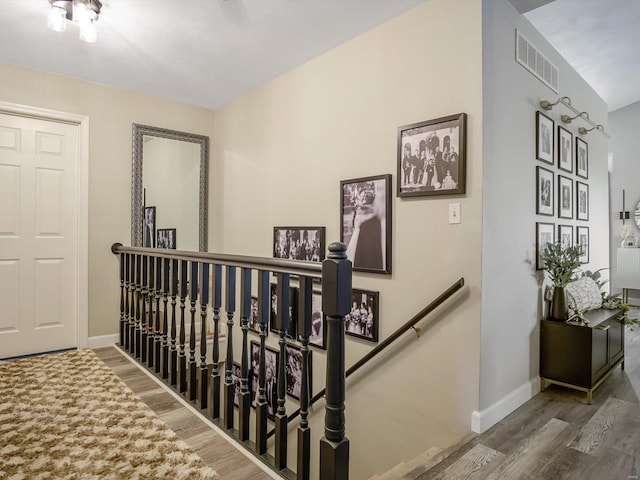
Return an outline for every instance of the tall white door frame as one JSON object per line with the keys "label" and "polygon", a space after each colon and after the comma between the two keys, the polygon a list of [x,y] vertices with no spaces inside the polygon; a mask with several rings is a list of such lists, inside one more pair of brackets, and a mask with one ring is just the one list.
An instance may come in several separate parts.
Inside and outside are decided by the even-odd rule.
{"label": "tall white door frame", "polygon": [[78,214],[77,263],[78,268],[77,275],[78,322],[77,343],[79,348],[86,348],[88,344],[88,184],[89,178],[88,174],[89,166],[89,120],[88,116],[5,102],[0,102],[0,113],[71,124],[78,126],[79,158],[78,171],[77,210]]}

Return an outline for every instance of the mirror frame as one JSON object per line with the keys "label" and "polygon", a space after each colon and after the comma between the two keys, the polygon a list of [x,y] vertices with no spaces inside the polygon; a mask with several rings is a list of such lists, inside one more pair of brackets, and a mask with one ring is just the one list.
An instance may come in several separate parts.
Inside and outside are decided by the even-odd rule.
{"label": "mirror frame", "polygon": [[143,139],[144,135],[200,144],[199,203],[199,251],[207,251],[208,235],[208,170],[209,148],[209,137],[205,136],[133,123],[133,129],[131,207],[131,246],[142,246],[143,196]]}

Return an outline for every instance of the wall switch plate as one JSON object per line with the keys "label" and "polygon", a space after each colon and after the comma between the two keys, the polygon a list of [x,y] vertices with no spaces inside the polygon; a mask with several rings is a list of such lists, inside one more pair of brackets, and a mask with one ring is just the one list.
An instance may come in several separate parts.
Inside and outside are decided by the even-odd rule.
{"label": "wall switch plate", "polygon": [[460,203],[452,203],[450,204],[449,205],[449,224],[460,224],[461,222],[461,218]]}

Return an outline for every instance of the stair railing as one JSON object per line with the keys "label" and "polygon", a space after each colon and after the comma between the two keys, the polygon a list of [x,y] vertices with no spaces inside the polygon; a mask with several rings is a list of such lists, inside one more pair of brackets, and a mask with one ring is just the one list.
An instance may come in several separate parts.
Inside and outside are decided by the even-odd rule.
{"label": "stair railing", "polygon": [[[321,480],[347,479],[349,470],[349,442],[345,435],[344,407],[345,403],[345,316],[350,312],[352,279],[351,262],[347,259],[345,246],[340,243],[330,244],[328,257],[322,264],[269,258],[122,246],[116,242],[111,249],[120,260],[120,347],[200,409],[213,422],[237,438],[241,444],[285,478],[309,479],[311,436],[307,418],[309,402],[308,376],[309,372],[309,341],[312,325],[312,300],[314,280],[322,280],[322,310],[327,317],[327,347],[325,429],[319,447]],[[295,473],[287,467],[288,416],[286,410],[285,345],[290,322],[296,322],[301,342],[302,372],[299,413],[302,419],[298,428],[298,448]],[[235,430],[234,419],[235,386],[233,379],[233,333],[238,313],[242,339],[239,402],[239,427]],[[266,344],[269,322],[279,335],[277,389],[267,382]],[[247,334],[254,298],[257,302],[257,318],[260,340],[258,360],[249,352]],[[288,298],[291,279],[295,275],[298,279],[300,302],[298,318],[290,319]],[[223,373],[220,368],[219,323],[223,305],[227,320],[227,351]],[[212,309],[214,329],[211,370],[206,363],[208,308]],[[273,418],[275,426],[274,456],[267,454],[267,417]],[[252,399],[256,409],[255,443],[249,440],[249,420]],[[277,305],[275,318],[271,318],[271,274],[276,276]],[[249,369],[257,379],[257,391],[251,400],[249,393]],[[190,318],[189,341],[187,346],[186,317]],[[238,269],[240,269],[240,293],[236,291]],[[195,326],[197,316],[202,321],[200,332]],[[257,286],[253,281],[253,270],[257,273]],[[267,403],[267,398],[277,398],[277,402]],[[238,312],[235,306],[238,295],[240,300]],[[200,350],[195,352],[199,334]]]}
{"label": "stair railing", "polygon": [[[419,335],[420,330],[415,325],[445,302],[464,286],[464,278],[460,278],[440,295],[394,332],[386,339],[346,370],[345,375],[345,379],[349,377],[374,358],[403,335],[407,331],[413,329]],[[322,389],[309,400],[309,407],[325,396],[325,389]],[[301,409],[298,409],[289,416],[289,423],[301,413]],[[274,431],[270,431],[269,436],[273,435]]]}

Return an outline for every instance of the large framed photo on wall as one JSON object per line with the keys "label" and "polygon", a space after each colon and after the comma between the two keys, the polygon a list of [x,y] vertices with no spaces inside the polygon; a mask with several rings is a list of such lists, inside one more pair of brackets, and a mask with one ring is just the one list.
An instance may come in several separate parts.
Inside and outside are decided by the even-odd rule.
{"label": "large framed photo on wall", "polygon": [[551,171],[541,167],[536,167],[536,188],[537,192],[536,199],[536,213],[542,215],[553,216],[554,214],[553,194],[554,190],[554,173]]}
{"label": "large framed photo on wall", "polygon": [[536,270],[543,270],[545,267],[545,263],[542,258],[541,255],[548,243],[555,243],[555,225],[551,223],[537,222],[536,225]]}
{"label": "large framed photo on wall", "polygon": [[573,227],[570,225],[558,225],[558,239],[563,249],[566,249],[573,246]]}
{"label": "large framed photo on wall", "polygon": [[553,165],[554,161],[553,153],[554,151],[554,121],[538,110],[536,113],[536,158],[546,163]]}
{"label": "large framed photo on wall", "polygon": [[573,134],[562,126],[558,126],[558,168],[567,172],[572,173],[573,171]]}
{"label": "large framed photo on wall", "polygon": [[374,342],[378,342],[379,318],[379,293],[377,292],[356,289],[352,289],[352,305],[350,313],[345,316],[345,334],[357,337]]}
{"label": "large framed photo on wall", "polygon": [[589,185],[579,181],[576,181],[576,197],[577,203],[576,218],[579,220],[589,220]]}
{"label": "large framed photo on wall", "polygon": [[585,179],[588,179],[588,145],[585,141],[578,137],[576,137],[576,175]]}
{"label": "large framed photo on wall", "polygon": [[379,273],[391,273],[391,174],[382,175],[341,181],[340,186],[341,230],[340,239],[347,247],[347,256],[353,262],[353,271],[363,271]]}
{"label": "large framed photo on wall", "polygon": [[558,174],[558,217],[562,218],[573,219],[573,179]]}
{"label": "large framed photo on wall", "polygon": [[274,227],[273,238],[273,257],[278,258],[317,262],[321,262],[325,257],[325,226],[316,226],[314,227]]}
{"label": "large framed photo on wall", "polygon": [[576,242],[580,247],[580,252],[579,261],[583,264],[589,263],[589,227],[583,226],[576,226]]}
{"label": "large framed photo on wall", "polygon": [[398,128],[397,143],[397,196],[401,197],[452,194],[465,194],[466,174],[466,113],[460,113],[444,117],[403,126]]}

